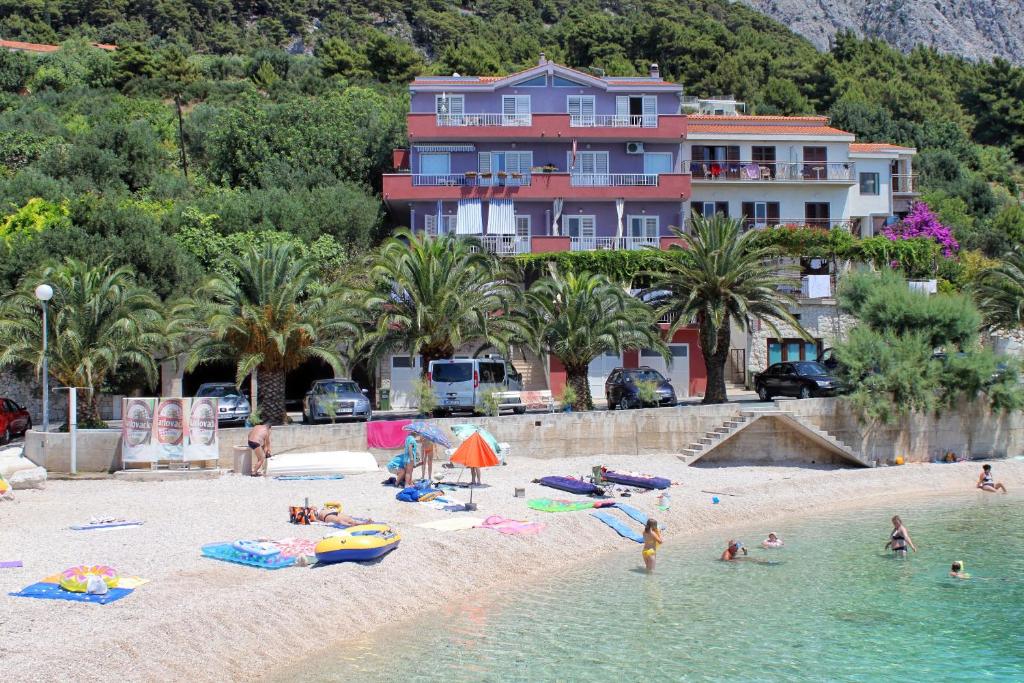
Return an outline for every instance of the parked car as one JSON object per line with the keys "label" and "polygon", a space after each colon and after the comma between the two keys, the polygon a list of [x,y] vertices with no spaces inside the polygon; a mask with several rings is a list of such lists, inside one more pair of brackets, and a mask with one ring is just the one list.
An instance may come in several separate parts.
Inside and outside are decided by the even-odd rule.
{"label": "parked car", "polygon": [[764,372],[754,374],[755,389],[762,401],[767,401],[776,396],[792,396],[800,398],[831,396],[838,394],[844,389],[840,380],[831,374],[825,366],[815,361],[792,361],[772,364]]}
{"label": "parked car", "polygon": [[0,444],[7,444],[14,435],[24,436],[26,432],[32,428],[32,422],[30,413],[12,400],[5,398],[0,398]]}
{"label": "parked car", "polygon": [[373,415],[366,389],[361,389],[356,382],[348,379],[316,380],[303,398],[302,419],[304,424],[314,424],[318,422],[353,419],[366,422]]}
{"label": "parked car", "polygon": [[249,419],[251,412],[251,404],[242,391],[233,382],[214,382],[202,384],[196,392],[196,397],[218,398],[218,425],[243,424]]}
{"label": "parked car", "polygon": [[[522,378],[511,363],[499,357],[485,356],[480,358],[456,358],[430,361],[428,368],[428,380],[437,403],[435,414],[439,416],[459,411],[477,411],[481,409],[484,395],[489,391],[508,392],[518,392],[522,390]],[[500,409],[510,409],[517,414],[523,414],[526,409],[518,396],[502,397]]]}
{"label": "parked car", "polygon": [[612,410],[617,408],[621,410],[645,406],[640,394],[640,384],[644,382],[651,382],[656,385],[655,390],[658,402],[647,404],[651,406],[675,406],[677,402],[675,391],[671,383],[658,371],[646,366],[636,368],[616,368],[610,374],[605,383],[605,392],[608,408]]}

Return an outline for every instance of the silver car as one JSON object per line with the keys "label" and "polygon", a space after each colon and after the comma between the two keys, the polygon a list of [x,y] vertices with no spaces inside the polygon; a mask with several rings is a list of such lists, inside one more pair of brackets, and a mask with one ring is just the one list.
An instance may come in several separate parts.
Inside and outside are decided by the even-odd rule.
{"label": "silver car", "polygon": [[329,380],[317,380],[303,398],[303,412],[302,416],[304,424],[314,424],[318,422],[351,419],[366,421],[372,416],[371,406],[365,390],[361,389],[355,381],[344,379],[333,379]]}
{"label": "silver car", "polygon": [[195,397],[218,398],[218,424],[243,424],[249,419],[251,412],[251,406],[248,400],[236,386],[230,382],[202,383],[197,392]]}

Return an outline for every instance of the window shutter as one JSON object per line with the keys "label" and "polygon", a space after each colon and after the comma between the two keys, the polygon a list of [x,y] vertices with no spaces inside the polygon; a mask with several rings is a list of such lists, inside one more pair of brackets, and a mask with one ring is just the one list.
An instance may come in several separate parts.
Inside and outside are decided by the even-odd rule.
{"label": "window shutter", "polygon": [[595,112],[595,98],[592,96],[584,96],[581,101],[581,114],[589,119],[593,119]]}
{"label": "window shutter", "polygon": [[580,218],[580,237],[595,237],[595,220],[593,216],[586,216]]}
{"label": "window shutter", "polygon": [[517,105],[515,96],[503,96],[502,101],[503,116],[515,116]]}
{"label": "window shutter", "polygon": [[480,152],[478,155],[479,160],[478,167],[478,173],[491,173],[491,152]]}
{"label": "window shutter", "polygon": [[729,206],[728,202],[715,202],[715,214],[721,214],[725,217],[729,217]]}
{"label": "window shutter", "polygon": [[594,154],[594,174],[609,174],[609,152],[598,152]]}
{"label": "window shutter", "polygon": [[642,125],[645,127],[657,127],[657,96],[645,96],[642,99]]}
{"label": "window shutter", "polygon": [[528,215],[515,215],[516,236],[521,237],[529,237],[531,234],[531,217]]}
{"label": "window shutter", "polygon": [[659,232],[659,219],[655,216],[648,216],[645,220],[645,237],[657,237]]}
{"label": "window shutter", "polygon": [[628,117],[629,113],[629,100],[628,96],[617,96],[615,103],[615,112],[617,117]]}
{"label": "window shutter", "polygon": [[581,107],[582,103],[582,98],[579,96],[568,96],[568,114],[572,117],[581,117],[582,115]]}
{"label": "window shutter", "polygon": [[424,229],[427,234],[436,235],[437,233],[437,216],[434,214],[426,214],[425,216]]}

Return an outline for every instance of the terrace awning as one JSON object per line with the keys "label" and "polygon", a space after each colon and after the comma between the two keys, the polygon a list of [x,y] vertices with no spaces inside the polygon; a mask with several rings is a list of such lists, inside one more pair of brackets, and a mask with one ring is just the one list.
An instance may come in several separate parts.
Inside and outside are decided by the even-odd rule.
{"label": "terrace awning", "polygon": [[490,201],[489,208],[487,226],[487,233],[498,235],[514,235],[516,231],[515,228],[515,220],[514,201],[510,199],[499,199]]}
{"label": "terrace awning", "polygon": [[456,223],[456,234],[467,235],[479,235],[483,233],[483,227],[481,201],[478,199],[460,199],[458,203]]}

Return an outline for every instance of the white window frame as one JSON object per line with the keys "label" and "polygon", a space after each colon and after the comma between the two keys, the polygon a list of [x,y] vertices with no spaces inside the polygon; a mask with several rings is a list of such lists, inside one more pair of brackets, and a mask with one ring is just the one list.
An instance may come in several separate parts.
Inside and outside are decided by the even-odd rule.
{"label": "white window frame", "polygon": [[[656,216],[641,214],[631,214],[626,216],[626,227],[627,236],[633,238],[656,238],[660,236],[660,217]],[[634,221],[640,221],[641,234],[634,232],[633,225]]]}
{"label": "white window frame", "polygon": [[[431,175],[435,176],[446,175],[451,175],[451,154],[447,152],[425,152],[419,154],[418,158],[420,175]],[[432,158],[444,158],[446,170],[442,173],[431,172],[429,173],[424,172],[423,167],[424,159],[429,157]]]}
{"label": "white window frame", "polygon": [[[497,172],[503,171],[509,174],[514,172],[521,173],[525,176],[530,175],[533,164],[533,150],[495,150],[478,153],[478,173],[492,173],[491,179],[480,178],[480,185],[494,185],[498,184]],[[502,168],[495,168],[495,155],[501,155],[502,163]],[[511,168],[508,162],[510,158],[517,159],[517,168]]]}
{"label": "white window frame", "polygon": [[[701,202],[702,206],[702,216],[706,218],[713,218],[716,214],[716,207],[715,209],[716,202],[710,201]],[[710,212],[708,211],[710,206]]]}
{"label": "white window frame", "polygon": [[[465,111],[464,107],[465,103],[464,95],[439,94],[435,96],[435,115],[459,116],[464,115]],[[449,103],[448,112],[441,112],[441,102],[446,101]],[[459,103],[458,107],[451,106],[457,101]]]}
{"label": "white window frame", "polygon": [[[578,186],[606,186],[610,184],[610,155],[608,151],[591,151],[577,151],[575,167],[572,163],[572,152],[567,152],[567,167],[573,176],[582,176],[574,181]],[[587,171],[584,159],[591,159],[591,170]]]}
{"label": "white window frame", "polygon": [[[577,125],[594,125],[595,121],[596,105],[596,100],[594,95],[580,95],[567,95],[566,102],[566,110],[570,117],[571,123],[575,115],[578,121]],[[572,104],[574,100],[579,102],[578,109],[578,113],[573,114],[573,108]],[[589,103],[589,112],[585,112],[584,103]]]}
{"label": "white window frame", "polygon": [[532,234],[532,216],[527,214],[517,214],[515,217],[516,238],[530,237]]}
{"label": "white window frame", "polygon": [[754,201],[754,210],[753,223],[754,227],[761,228],[767,227],[768,223],[768,202],[762,201]]}
{"label": "white window frame", "polygon": [[[566,235],[580,239],[587,239],[596,240],[596,216],[591,214],[574,214],[572,215],[563,215],[563,222]],[[569,225],[574,222],[577,226],[577,234],[573,235]],[[584,225],[582,225],[589,220],[590,224],[587,231],[590,234],[585,234]]]}
{"label": "white window frame", "polygon": [[424,215],[424,229],[427,234],[434,235],[455,234],[457,217],[455,214],[441,214],[441,221],[440,230],[439,232],[437,221],[438,217],[436,213],[429,213]]}
{"label": "white window frame", "polygon": [[[514,95],[502,95],[502,109],[503,123],[506,125],[527,125],[529,124],[532,111],[531,106],[531,96],[527,94],[516,94]],[[507,104],[510,101],[515,102],[510,109]]]}

